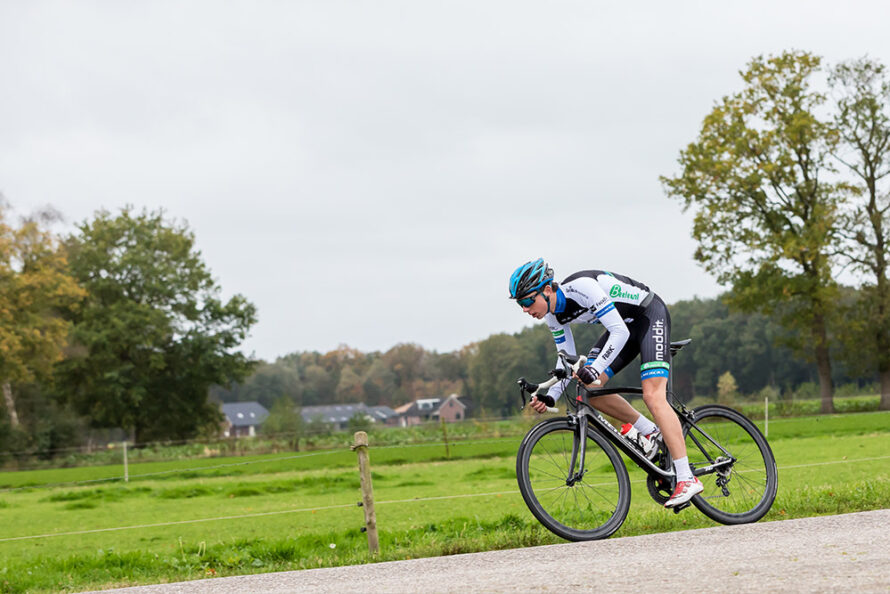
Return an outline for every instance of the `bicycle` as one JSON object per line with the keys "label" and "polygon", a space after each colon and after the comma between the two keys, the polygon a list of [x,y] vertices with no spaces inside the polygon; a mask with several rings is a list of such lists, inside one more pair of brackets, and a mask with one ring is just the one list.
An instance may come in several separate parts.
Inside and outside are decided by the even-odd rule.
{"label": "bicycle", "polygon": [[[598,396],[618,393],[642,395],[642,388],[620,386],[589,390],[578,383],[574,401],[567,396],[567,417],[546,419],[531,428],[518,447],[516,472],[521,493],[532,514],[550,531],[567,540],[576,541],[608,538],[623,524],[629,510],[631,491],[629,475],[620,455],[620,451],[647,473],[647,486],[650,496],[662,506],[670,496],[676,483],[670,454],[662,442],[651,460],[632,442],[620,434],[587,400]],[[669,377],[668,401],[680,420],[693,473],[706,487],[688,503],[672,508],[676,514],[692,504],[709,518],[724,524],[754,523],[767,513],[775,500],[778,484],[778,474],[774,456],[765,437],[748,418],[731,408],[711,403],[691,410],[674,398]],[[586,356],[569,356],[562,350],[559,355],[563,366],[550,372],[551,379],[535,385],[521,377],[518,382],[524,409],[527,394],[535,395],[564,379],[570,379],[586,362]],[[670,343],[672,357],[692,340],[687,339]]]}

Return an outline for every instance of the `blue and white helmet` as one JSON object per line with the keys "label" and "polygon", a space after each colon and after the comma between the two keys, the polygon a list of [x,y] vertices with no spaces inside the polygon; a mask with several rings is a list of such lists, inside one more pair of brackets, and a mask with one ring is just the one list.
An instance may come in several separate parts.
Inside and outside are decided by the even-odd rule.
{"label": "blue and white helmet", "polygon": [[552,281],[554,277],[554,272],[543,259],[540,258],[534,261],[526,263],[516,269],[511,276],[509,289],[511,299],[517,299],[536,291]]}

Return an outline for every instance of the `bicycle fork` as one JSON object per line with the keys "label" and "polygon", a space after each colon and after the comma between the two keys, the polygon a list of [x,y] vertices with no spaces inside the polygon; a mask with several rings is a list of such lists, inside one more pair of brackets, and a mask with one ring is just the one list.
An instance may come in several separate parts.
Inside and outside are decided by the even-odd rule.
{"label": "bicycle fork", "polygon": [[[582,479],[585,472],[585,465],[588,419],[586,415],[582,414],[577,416],[571,414],[571,418],[576,430],[573,445],[568,475],[566,479],[566,485],[570,487]],[[577,471],[575,469],[577,462]]]}

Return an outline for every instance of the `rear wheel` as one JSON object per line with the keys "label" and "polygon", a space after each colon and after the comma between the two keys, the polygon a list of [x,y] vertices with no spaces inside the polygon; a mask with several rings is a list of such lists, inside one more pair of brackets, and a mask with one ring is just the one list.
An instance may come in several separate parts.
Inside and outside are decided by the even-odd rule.
{"label": "rear wheel", "polygon": [[[760,519],[768,512],[776,497],[778,481],[775,459],[767,441],[757,427],[743,415],[732,409],[718,405],[707,405],[693,410],[696,427],[685,426],[684,431],[689,462],[694,471],[727,459],[734,459],[733,463],[720,470],[707,474],[697,476],[704,486],[704,491],[692,499],[692,503],[705,515],[718,522],[725,524],[737,524],[754,522]],[[718,443],[726,452],[717,447],[714,442]]]}
{"label": "rear wheel", "polygon": [[535,426],[524,438],[517,455],[517,478],[522,496],[534,516],[548,529],[562,538],[574,541],[602,539],[611,535],[621,526],[628,512],[630,501],[630,484],[628,474],[619,454],[606,438],[588,428],[586,439],[586,454],[583,472],[580,477],[572,478],[571,459],[578,428],[565,419],[554,419]]}

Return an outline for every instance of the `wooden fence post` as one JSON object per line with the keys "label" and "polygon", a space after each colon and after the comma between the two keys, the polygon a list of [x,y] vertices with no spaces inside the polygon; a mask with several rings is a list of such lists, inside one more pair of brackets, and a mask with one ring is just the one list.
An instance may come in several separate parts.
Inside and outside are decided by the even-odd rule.
{"label": "wooden fence post", "polygon": [[365,519],[365,531],[367,531],[369,551],[373,554],[379,553],[379,543],[374,505],[368,449],[369,445],[367,432],[360,431],[355,433],[352,449],[357,452],[363,501],[359,504],[363,507]]}
{"label": "wooden fence post", "polygon": [[440,416],[440,422],[442,429],[445,447],[446,457],[450,460],[450,450],[448,441],[448,437],[446,423],[443,417]]}
{"label": "wooden fence post", "polygon": [[769,396],[765,397],[765,409],[764,407],[765,414],[764,418],[765,424],[765,437],[768,437],[768,406],[769,404],[768,397]]}

